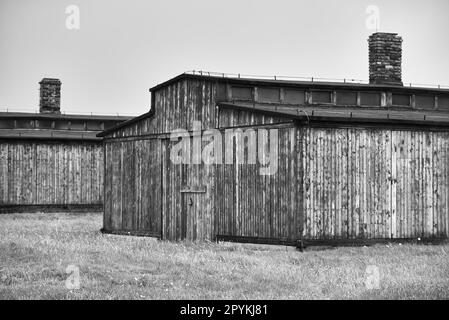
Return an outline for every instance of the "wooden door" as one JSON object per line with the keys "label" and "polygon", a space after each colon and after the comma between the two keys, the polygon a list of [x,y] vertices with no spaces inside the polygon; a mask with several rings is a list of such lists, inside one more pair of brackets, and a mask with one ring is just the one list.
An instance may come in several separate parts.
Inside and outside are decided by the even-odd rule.
{"label": "wooden door", "polygon": [[181,240],[191,240],[189,241],[203,240],[205,236],[204,231],[205,233],[205,208],[204,206],[205,190],[197,188],[199,190],[195,190],[189,189],[181,190],[182,198],[181,232]]}

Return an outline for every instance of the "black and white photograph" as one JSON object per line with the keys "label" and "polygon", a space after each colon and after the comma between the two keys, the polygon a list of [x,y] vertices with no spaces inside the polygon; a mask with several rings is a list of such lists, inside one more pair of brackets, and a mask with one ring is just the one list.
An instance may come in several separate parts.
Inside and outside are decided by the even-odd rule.
{"label": "black and white photograph", "polygon": [[310,300],[449,300],[449,2],[445,0],[314,0],[0,0],[0,301],[9,300],[143,300],[156,308],[165,299],[166,318],[262,318],[278,316],[277,303]]}

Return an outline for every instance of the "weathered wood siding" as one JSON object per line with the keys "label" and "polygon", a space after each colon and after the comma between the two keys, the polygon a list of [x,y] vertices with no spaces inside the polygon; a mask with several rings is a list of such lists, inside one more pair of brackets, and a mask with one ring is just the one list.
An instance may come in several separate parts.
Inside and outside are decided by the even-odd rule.
{"label": "weathered wood siding", "polygon": [[139,136],[147,134],[164,133],[168,133],[177,129],[192,130],[194,121],[200,121],[203,129],[214,128],[216,123],[216,82],[193,80],[183,80],[160,89],[155,92],[153,97],[155,114],[152,118],[148,118],[113,132],[110,137],[116,137]]}
{"label": "weathered wood siding", "polygon": [[[165,136],[154,137],[144,140],[130,137],[106,141],[105,196],[105,230],[121,232],[130,231],[156,233],[169,240],[214,240],[216,235],[242,236],[297,239],[302,227],[298,210],[302,207],[301,189],[302,183],[300,153],[300,130],[290,125],[288,128],[275,126],[265,129],[267,134],[263,152],[258,150],[259,145],[256,141],[255,152],[265,158],[254,164],[239,164],[238,149],[248,150],[249,140],[238,137],[233,147],[234,156],[232,164],[225,164],[225,130],[222,130],[222,164],[210,163],[210,155],[202,154],[201,164],[175,164],[170,156],[173,146],[178,143]],[[272,157],[269,153],[271,143],[276,143],[280,156],[277,160],[276,172],[271,175],[261,175],[260,171]],[[154,226],[141,225],[136,221],[142,221],[142,214],[151,220],[162,218],[161,223]],[[271,141],[270,130],[278,130],[278,139]],[[193,162],[193,137],[190,141],[191,149],[181,151],[190,153]],[[153,169],[144,171],[141,167],[145,163],[151,163]],[[138,152],[138,146],[143,144],[147,146],[144,152]],[[242,131],[253,130],[256,135],[261,128],[246,128]],[[203,136],[202,147],[210,142]],[[246,152],[244,163],[248,161]],[[291,183],[293,187],[287,187]]]}
{"label": "weathered wood siding", "polygon": [[448,235],[449,161],[449,132],[444,132],[380,129],[324,129],[310,128],[305,130],[303,147],[304,179],[304,237],[310,239],[371,238],[390,238],[443,237]]}
{"label": "weathered wood siding", "polygon": [[[270,134],[267,143],[263,144],[263,150],[259,150],[259,143],[256,148],[262,157],[257,159],[256,164],[239,164],[238,154],[234,148],[234,164],[226,164],[217,166],[216,179],[215,213],[216,217],[216,234],[224,236],[239,237],[249,237],[296,240],[300,237],[302,230],[302,191],[301,130],[294,127],[288,128],[272,128],[268,130],[277,130],[279,139],[273,140]],[[269,146],[268,145],[276,142],[278,150],[277,169],[270,175],[261,174],[260,169],[267,166],[262,164],[272,157],[269,153]],[[237,145],[246,149],[248,148],[247,140],[239,140]]]}
{"label": "weathered wood siding", "polygon": [[[168,139],[163,140],[163,173],[162,171],[163,191],[162,195],[163,203],[162,211],[164,219],[163,226],[164,238],[171,240],[214,240],[215,235],[214,224],[214,218],[215,184],[215,168],[213,164],[176,164],[171,161],[170,156],[171,150],[176,142],[173,142]],[[186,149],[182,152],[188,152]]]}
{"label": "weathered wood siding", "polygon": [[249,126],[264,125],[284,123],[292,123],[291,119],[279,117],[274,117],[270,115],[265,115],[260,113],[256,113],[242,110],[237,110],[228,108],[224,108],[219,110],[219,118],[217,126],[221,128],[231,127],[238,126]]}
{"label": "weathered wood siding", "polygon": [[155,236],[161,236],[161,141],[157,139],[148,139],[148,140],[113,142],[105,142],[105,192],[104,215],[104,230],[109,231],[122,231],[143,232]]}
{"label": "weathered wood siding", "polygon": [[[213,240],[219,231],[215,217],[219,209],[215,201],[217,184],[222,182],[215,178],[217,170],[225,165],[203,164],[173,164],[169,157],[173,143],[166,134],[177,129],[192,130],[194,121],[202,122],[202,129],[217,127],[219,122],[216,103],[217,88],[215,82],[184,80],[156,91],[154,99],[155,115],[151,118],[144,119],[114,132],[106,138],[106,159],[105,216],[105,229],[120,231],[126,228],[119,222],[125,219],[137,220],[135,211],[131,203],[139,203],[138,196],[129,198],[123,196],[122,176],[131,176],[145,184],[148,177],[136,177],[130,164],[124,164],[120,154],[124,152],[129,153],[133,151],[126,149],[128,145],[143,143],[144,138],[159,139],[161,149],[153,148],[151,152],[158,152],[160,158],[152,158],[153,162],[158,160],[161,167],[156,174],[161,176],[161,184],[153,186],[154,192],[148,205],[153,210],[150,215],[157,215],[155,210],[159,210],[159,216],[163,218],[159,229],[164,239],[177,240],[184,239],[193,240],[204,239]],[[221,110],[221,126],[272,124],[282,122],[290,122],[289,120],[260,115],[252,115],[246,112],[235,112],[231,110]],[[147,192],[151,193],[153,189],[142,187],[143,193],[140,197],[148,199]],[[156,192],[160,189],[160,199],[156,199]],[[134,195],[132,187],[128,187],[129,192]],[[144,228],[134,230],[146,231],[150,229]],[[149,170],[141,175],[152,174]],[[254,182],[256,177],[250,179],[248,173],[248,179]],[[251,203],[252,199],[241,200]],[[136,154],[133,159],[140,157]],[[259,168],[254,168],[254,173]]]}
{"label": "weathered wood siding", "polygon": [[[213,240],[218,236],[290,240],[305,239],[365,239],[446,237],[449,230],[449,132],[416,129],[398,130],[390,128],[342,127],[322,128],[303,126],[289,119],[241,110],[217,107],[217,103],[223,95],[223,88],[211,81],[185,79],[160,88],[154,92],[154,115],[113,132],[105,138],[106,157],[105,204],[104,226],[109,231],[149,233],[170,240]],[[194,121],[201,122],[202,129],[219,128],[223,135],[227,128],[239,127],[243,130],[278,130],[278,140],[269,139],[262,152],[258,143],[255,152],[266,160],[270,143],[276,143],[278,148],[277,169],[273,175],[260,175],[261,164],[259,156],[255,164],[239,163],[238,148],[248,149],[248,141],[244,139],[233,146],[234,158],[233,164],[173,164],[170,154],[176,142],[170,140],[169,133],[177,129],[193,130]],[[223,160],[227,152],[224,141],[222,145]]]}
{"label": "weathered wood siding", "polygon": [[[164,136],[177,129],[192,130],[194,121],[199,121],[202,125],[202,129],[213,128],[216,122],[216,82],[184,80],[165,87],[155,92],[153,98],[155,113],[153,117],[144,119],[114,132],[106,138],[106,186],[112,186],[112,190],[105,189],[105,227],[117,231],[123,230],[124,226],[118,222],[114,223],[109,221],[128,219],[128,215],[135,215],[130,202],[146,201],[141,212],[151,220],[160,219],[158,223],[150,228],[143,226],[141,231],[159,232],[165,240],[188,239],[192,240],[201,239],[213,239],[215,233],[210,229],[214,222],[205,222],[211,218],[211,209],[202,210],[203,205],[212,208],[212,199],[209,194],[213,188],[209,185],[207,198],[197,193],[180,192],[187,188],[193,188],[213,183],[213,179],[207,177],[211,174],[212,167],[205,168],[201,165],[174,165],[169,159],[172,142]],[[142,190],[140,195],[135,194],[135,198],[124,198],[120,189],[122,175],[136,177],[129,165],[124,165],[118,157],[126,145],[144,143],[144,141],[153,141],[150,154],[145,154],[155,167],[139,173],[142,183],[147,185]],[[191,199],[194,203],[187,208],[185,203]],[[150,140],[142,140],[145,136],[155,138]],[[132,159],[137,159],[138,155],[134,155]],[[191,209],[198,207],[198,211]]]}
{"label": "weathered wood siding", "polygon": [[[267,138],[262,151],[258,150],[259,144],[255,141],[254,152],[265,159],[256,159],[256,163],[248,165],[249,140],[237,135],[233,147],[233,164],[226,164],[225,157],[226,151],[224,139],[222,146],[222,164],[206,164],[210,160],[203,157],[201,164],[174,164],[170,158],[171,149],[176,142],[163,140],[163,180],[162,208],[164,231],[164,238],[172,240],[214,240],[216,235],[270,238],[274,239],[281,238],[296,240],[302,232],[301,210],[302,206],[301,188],[302,184],[300,151],[302,139],[298,136],[302,133],[296,127],[285,128],[275,128],[266,129]],[[275,172],[270,175],[263,175],[260,170],[268,166],[267,162],[271,159],[270,148],[271,143],[277,143],[278,155]],[[271,139],[270,130],[278,131],[276,140]],[[240,147],[243,151],[243,159],[238,157]],[[244,130],[253,130],[257,138],[258,129],[248,128]]]}
{"label": "weathered wood siding", "polygon": [[85,142],[60,142],[4,141],[0,144],[0,205],[101,205],[103,201],[103,152],[101,144]]}

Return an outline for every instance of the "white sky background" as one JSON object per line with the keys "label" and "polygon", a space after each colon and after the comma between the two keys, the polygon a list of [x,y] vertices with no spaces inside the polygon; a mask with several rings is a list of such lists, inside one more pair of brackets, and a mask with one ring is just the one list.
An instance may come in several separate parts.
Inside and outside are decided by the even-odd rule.
{"label": "white sky background", "polygon": [[[37,111],[39,102],[38,83],[43,77],[55,77],[62,81],[62,111],[82,113],[113,113],[139,115],[149,110],[149,88],[187,70],[202,70],[261,75],[310,76],[328,78],[368,79],[368,36],[375,31],[366,27],[368,5],[377,5],[380,10],[380,31],[399,33],[403,38],[403,81],[424,84],[449,84],[449,0],[406,1],[322,0],[315,1],[283,0],[220,0],[157,1],[141,0],[0,0],[0,111],[7,108],[25,111]],[[68,30],[65,23],[67,16],[65,10],[68,5],[77,5],[80,10],[80,30]]]}

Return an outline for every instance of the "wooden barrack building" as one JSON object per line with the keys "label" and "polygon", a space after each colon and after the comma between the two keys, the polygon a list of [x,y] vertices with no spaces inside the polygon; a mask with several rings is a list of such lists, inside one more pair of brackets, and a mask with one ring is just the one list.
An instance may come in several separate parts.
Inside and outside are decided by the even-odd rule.
{"label": "wooden barrack building", "polygon": [[44,78],[40,83],[40,113],[6,112],[0,112],[0,213],[9,212],[46,210],[102,210],[103,204],[103,167],[104,163],[102,141],[96,134],[129,119],[129,117],[111,116],[60,114],[60,90],[61,82],[56,79]]}
{"label": "wooden barrack building", "polygon": [[[152,105],[148,113],[122,123],[99,134],[104,140],[105,169],[104,188],[104,232],[153,236],[170,240],[224,240],[263,243],[327,242],[331,243],[404,239],[443,239],[449,235],[449,90],[404,86],[401,81],[401,38],[395,34],[377,33],[370,37],[370,83],[365,84],[230,77],[216,75],[184,73],[151,89]],[[200,123],[201,147],[218,138],[217,131],[224,137],[230,129],[233,133],[231,148],[223,142],[219,147],[222,155],[232,154],[232,163],[211,161],[217,154],[203,154],[200,162],[191,161],[194,157],[196,123]],[[173,150],[183,138],[174,139],[172,134],[181,128],[190,143],[186,144],[190,162],[177,163],[173,158]],[[260,174],[267,164],[263,159],[277,162],[274,174]],[[252,132],[258,137],[264,136],[266,142],[250,144]],[[250,152],[258,154],[258,161],[249,164]],[[275,145],[278,158],[271,157],[270,151]]]}

